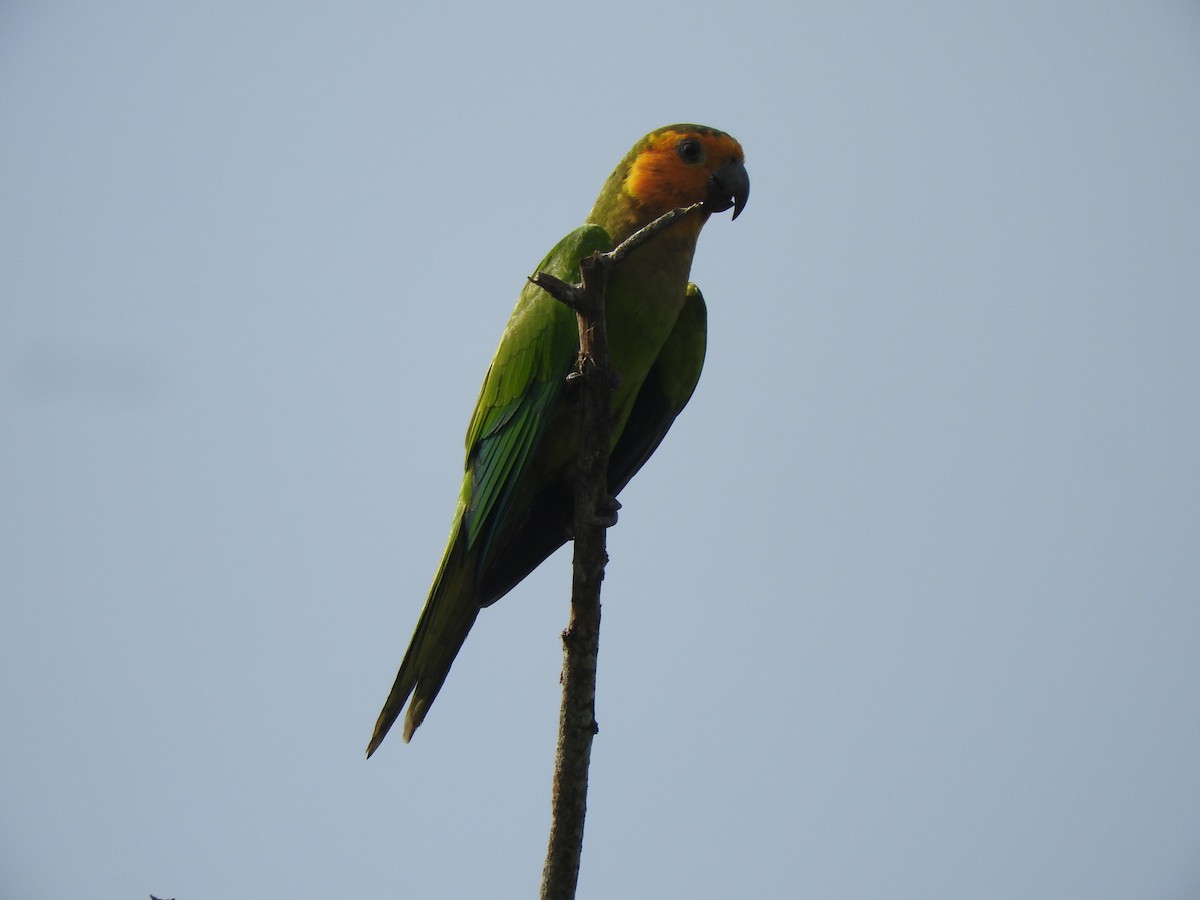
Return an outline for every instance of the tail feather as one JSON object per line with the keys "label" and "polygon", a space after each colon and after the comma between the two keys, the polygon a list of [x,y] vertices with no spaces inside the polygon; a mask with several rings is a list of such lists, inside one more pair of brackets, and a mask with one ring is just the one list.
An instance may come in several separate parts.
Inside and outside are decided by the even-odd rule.
{"label": "tail feather", "polygon": [[403,740],[407,743],[422,721],[445,680],[453,662],[476,618],[480,607],[474,591],[473,566],[468,565],[462,541],[456,535],[448,550],[420,617],[392,688],[379,716],[366,752],[368,759],[380,745],[410,698],[403,731]]}

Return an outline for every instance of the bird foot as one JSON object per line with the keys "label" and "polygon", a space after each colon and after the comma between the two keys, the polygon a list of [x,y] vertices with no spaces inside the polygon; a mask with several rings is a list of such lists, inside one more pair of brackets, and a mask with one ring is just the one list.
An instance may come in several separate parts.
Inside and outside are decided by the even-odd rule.
{"label": "bird foot", "polygon": [[614,497],[599,506],[596,511],[596,517],[599,524],[606,528],[614,527],[617,522],[618,518],[618,512],[621,507],[620,502]]}
{"label": "bird foot", "polygon": [[[596,522],[606,529],[612,527],[617,523],[619,510],[622,506],[616,498],[611,498],[606,502],[602,503],[595,511]],[[567,525],[564,531],[565,540],[573,541],[575,537],[574,523]]]}
{"label": "bird foot", "polygon": [[[584,376],[583,373],[577,370],[573,370],[566,375],[565,379],[568,385],[572,387],[578,386]],[[615,391],[620,387],[622,379],[619,373],[614,371],[610,373],[609,382],[609,389]]]}

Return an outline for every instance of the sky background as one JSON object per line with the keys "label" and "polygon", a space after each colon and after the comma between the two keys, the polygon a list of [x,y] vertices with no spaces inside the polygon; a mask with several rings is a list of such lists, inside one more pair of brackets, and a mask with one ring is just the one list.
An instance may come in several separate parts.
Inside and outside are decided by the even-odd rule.
{"label": "sky background", "polygon": [[369,4],[8,2],[0,13],[0,895],[14,898],[535,897],[544,855],[570,557],[561,552],[479,620],[426,724],[408,747],[391,738],[369,763],[362,753],[439,562],[461,473],[463,436],[481,378],[524,277],[559,236],[582,222],[604,178],[636,139],[658,125],[693,120],[729,131],[744,143],[753,190],[744,216],[709,221],[692,271],[710,303],[710,350],[698,393],[657,455],[625,493],[610,548],[581,897],[1196,898],[1200,889],[1200,4],[1189,2],[682,3]]}

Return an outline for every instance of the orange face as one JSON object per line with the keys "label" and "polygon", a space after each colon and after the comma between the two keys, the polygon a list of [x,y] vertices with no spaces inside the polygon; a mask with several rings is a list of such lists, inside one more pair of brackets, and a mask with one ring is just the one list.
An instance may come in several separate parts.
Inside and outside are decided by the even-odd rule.
{"label": "orange face", "polygon": [[710,176],[731,162],[744,163],[743,150],[735,139],[719,131],[691,126],[673,126],[653,134],[632,164],[624,185],[625,192],[635,199],[649,216],[654,217],[675,208],[705,200],[708,195]]}

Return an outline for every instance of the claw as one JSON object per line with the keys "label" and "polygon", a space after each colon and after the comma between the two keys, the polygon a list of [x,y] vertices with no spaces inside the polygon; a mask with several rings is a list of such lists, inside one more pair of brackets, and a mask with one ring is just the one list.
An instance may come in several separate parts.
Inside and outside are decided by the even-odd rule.
{"label": "claw", "polygon": [[618,512],[621,508],[620,502],[615,498],[610,498],[607,502],[602,504],[596,511],[597,520],[604,528],[611,528],[617,523],[618,517]]}

